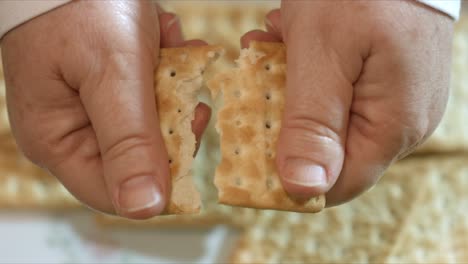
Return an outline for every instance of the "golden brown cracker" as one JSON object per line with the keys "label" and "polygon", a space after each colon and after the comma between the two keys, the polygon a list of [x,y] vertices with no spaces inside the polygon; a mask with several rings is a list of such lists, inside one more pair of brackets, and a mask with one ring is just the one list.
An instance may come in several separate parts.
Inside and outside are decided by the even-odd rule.
{"label": "golden brown cracker", "polygon": [[242,50],[238,62],[238,67],[230,71],[218,75],[208,82],[208,88],[212,91],[213,97],[217,97],[218,93],[222,93],[223,108],[218,112],[217,130],[220,134],[222,158],[215,175],[215,184],[218,190],[218,198],[221,203],[238,206],[247,207],[305,212],[318,212],[324,207],[325,201],[324,196],[315,197],[305,202],[299,202],[292,199],[285,192],[281,184],[275,164],[276,150],[276,141],[279,134],[284,103],[285,76],[286,64],[286,54],[284,45],[280,43],[273,43],[251,42],[249,49]]}
{"label": "golden brown cracker", "polygon": [[166,209],[166,214],[176,214],[195,213],[199,212],[201,205],[200,196],[193,183],[192,176],[192,170],[193,156],[195,152],[196,142],[195,136],[192,132],[191,123],[194,118],[195,107],[198,103],[197,96],[203,84],[203,75],[208,64],[218,58],[224,50],[219,46],[194,46],[165,49],[161,49],[160,56],[160,63],[155,74],[155,91],[160,127],[169,157],[169,163],[172,182],[171,197]]}

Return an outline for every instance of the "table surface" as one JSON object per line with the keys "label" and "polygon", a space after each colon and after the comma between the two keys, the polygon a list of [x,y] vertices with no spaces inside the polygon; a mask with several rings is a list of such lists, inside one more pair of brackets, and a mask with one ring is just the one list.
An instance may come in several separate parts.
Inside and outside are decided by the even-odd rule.
{"label": "table surface", "polygon": [[97,225],[92,215],[87,211],[74,212],[49,213],[41,212],[24,212],[16,211],[0,213],[0,263],[184,263],[217,263],[226,261],[229,251],[235,242],[237,231],[229,227],[221,225],[209,228],[164,228],[159,229],[151,228],[110,228]]}

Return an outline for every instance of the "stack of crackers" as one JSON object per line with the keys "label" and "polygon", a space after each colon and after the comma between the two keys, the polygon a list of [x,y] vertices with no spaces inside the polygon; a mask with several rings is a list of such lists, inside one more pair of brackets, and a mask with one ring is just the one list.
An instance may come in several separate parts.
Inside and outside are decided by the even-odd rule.
{"label": "stack of crackers", "polygon": [[[166,142],[173,142],[181,129],[188,127],[194,105],[194,92],[201,90],[201,101],[211,102],[210,97],[222,94],[223,104],[213,103],[214,113],[218,113],[219,120],[213,117],[205,134],[203,142],[191,169],[181,168],[177,160],[188,159],[195,149],[191,148],[180,154],[180,148],[169,149],[173,184],[182,180],[180,190],[199,190],[192,196],[200,202],[185,208],[186,201],[173,199],[172,213],[197,211],[201,205],[200,214],[168,215],[137,222],[101,215],[96,217],[98,222],[109,227],[125,225],[140,228],[154,228],[164,226],[207,226],[224,223],[240,228],[243,232],[228,261],[236,263],[309,263],[313,262],[364,263],[372,262],[401,263],[468,263],[468,135],[468,78],[468,17],[462,17],[456,28],[453,52],[452,89],[445,117],[432,137],[411,156],[393,165],[374,188],[350,203],[315,214],[276,211],[285,209],[310,212],[320,210],[324,203],[323,197],[314,198],[307,205],[288,200],[278,181],[273,164],[275,142],[271,142],[280,127],[279,118],[281,107],[271,108],[269,104],[282,105],[281,88],[274,85],[281,81],[284,65],[277,58],[283,56],[279,48],[255,44],[248,54],[241,55],[238,67],[233,69],[233,61],[239,57],[239,37],[248,30],[262,28],[264,15],[278,2],[244,2],[240,5],[208,1],[201,4],[188,1],[180,1],[163,6],[168,10],[179,14],[186,38],[201,38],[225,48],[225,54],[216,63],[216,70],[224,73],[214,74],[207,66],[209,57],[222,53],[219,46],[199,50],[196,56],[189,52],[176,60],[194,60],[199,71],[192,77],[193,69],[172,67],[169,59],[167,67],[156,75],[157,82],[168,82],[168,87],[179,88],[182,78],[191,79],[189,93],[177,99],[190,101],[183,110],[169,106],[159,112],[176,110],[183,117],[166,121],[162,127]],[[16,149],[9,130],[5,108],[4,87],[0,89],[0,208],[79,208],[78,204],[56,180],[26,161]],[[239,77],[248,75],[249,67],[257,67],[255,76],[267,80],[256,95],[248,94],[246,78]],[[245,107],[252,95],[264,99],[255,106],[262,109],[253,117],[244,114],[252,110]],[[243,166],[242,176],[223,177],[235,164],[250,164],[253,159],[257,167]],[[262,210],[220,205],[218,200],[224,203],[243,206],[247,205],[259,208],[272,208],[277,210]],[[169,99],[172,89],[158,91],[161,108],[165,94]],[[253,156],[253,147],[262,153],[262,157]],[[254,185],[258,186],[253,194],[245,190]],[[257,172],[263,177],[249,177],[253,171]],[[209,90],[203,89],[206,79]]]}

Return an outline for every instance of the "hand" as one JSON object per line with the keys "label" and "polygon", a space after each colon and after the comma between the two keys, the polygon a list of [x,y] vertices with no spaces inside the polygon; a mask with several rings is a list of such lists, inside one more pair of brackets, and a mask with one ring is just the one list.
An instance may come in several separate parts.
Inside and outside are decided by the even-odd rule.
{"label": "hand", "polygon": [[[164,12],[149,1],[74,1],[34,19],[10,31],[3,39],[2,49],[7,91],[7,102],[12,130],[20,148],[29,159],[47,169],[59,179],[71,193],[88,206],[107,213],[117,213],[128,218],[145,218],[158,214],[164,209],[170,188],[168,160],[157,117],[153,85],[160,47],[187,45],[203,45],[201,41],[183,42],[179,21],[175,15]],[[201,103],[197,108],[193,129],[199,138],[209,119],[210,109]]]}
{"label": "hand", "polygon": [[287,80],[286,103],[278,146],[277,164],[285,190],[293,196],[305,198],[326,193],[328,206],[336,205],[352,199],[376,183],[383,172],[391,163],[407,155],[433,132],[443,115],[448,95],[453,21],[445,15],[413,1],[282,1],[281,12],[276,9],[267,15],[267,32],[257,30],[248,33],[240,40],[245,48],[250,40],[283,41],[287,48]]}

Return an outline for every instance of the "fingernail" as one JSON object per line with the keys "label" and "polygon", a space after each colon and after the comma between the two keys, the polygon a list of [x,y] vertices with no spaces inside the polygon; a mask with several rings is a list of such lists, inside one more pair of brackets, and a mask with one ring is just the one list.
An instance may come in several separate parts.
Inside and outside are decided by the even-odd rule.
{"label": "fingernail", "polygon": [[273,24],[268,17],[265,17],[264,22],[268,29],[269,26],[271,29],[275,29],[275,26],[274,28]]}
{"label": "fingernail", "polygon": [[172,25],[176,24],[180,24],[180,21],[178,16],[174,14],[172,19],[168,21],[168,23],[166,25],[165,30],[168,31],[170,29]]}
{"label": "fingernail", "polygon": [[323,186],[327,184],[327,178],[325,169],[323,167],[305,160],[295,160],[288,160],[286,164],[286,168],[285,173],[283,180],[293,184],[302,186],[307,187],[319,187]]}
{"label": "fingernail", "polygon": [[136,177],[133,177],[121,184],[119,192],[119,207],[120,211],[128,213],[136,212],[155,207],[159,206],[162,201],[162,197],[159,189],[154,181],[153,177],[149,176],[140,176]]}

